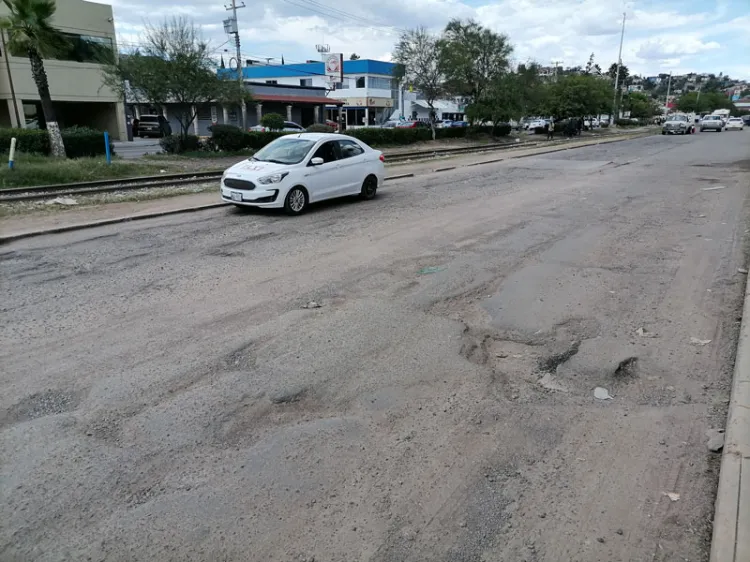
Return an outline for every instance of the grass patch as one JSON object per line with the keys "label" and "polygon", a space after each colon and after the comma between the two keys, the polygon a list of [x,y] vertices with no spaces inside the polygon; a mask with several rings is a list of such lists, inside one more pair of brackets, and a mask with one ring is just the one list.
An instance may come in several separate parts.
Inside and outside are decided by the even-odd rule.
{"label": "grass patch", "polygon": [[141,162],[133,162],[114,159],[111,165],[107,165],[105,158],[101,157],[70,159],[59,159],[38,155],[18,153],[16,157],[14,170],[9,170],[7,166],[0,168],[0,189],[6,188],[68,183],[106,179],[115,179],[146,175],[158,175],[164,164]]}

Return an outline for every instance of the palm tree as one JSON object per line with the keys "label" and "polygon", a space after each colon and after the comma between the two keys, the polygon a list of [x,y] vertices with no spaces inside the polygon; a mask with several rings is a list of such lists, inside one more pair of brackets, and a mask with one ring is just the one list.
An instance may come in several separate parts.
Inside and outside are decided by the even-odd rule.
{"label": "palm tree", "polygon": [[56,11],[56,4],[54,0],[2,0],[11,14],[0,18],[0,28],[8,32],[8,51],[17,53],[24,52],[28,55],[34,80],[37,87],[49,137],[52,156],[65,158],[65,150],[60,130],[52,103],[47,76],[43,62],[43,57],[52,58],[61,51],[67,43],[63,35],[51,25],[51,21]]}

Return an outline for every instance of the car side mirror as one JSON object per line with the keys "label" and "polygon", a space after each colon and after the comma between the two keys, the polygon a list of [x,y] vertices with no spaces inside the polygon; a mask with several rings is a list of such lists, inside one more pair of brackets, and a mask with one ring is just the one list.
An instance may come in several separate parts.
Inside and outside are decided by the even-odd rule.
{"label": "car side mirror", "polygon": [[310,165],[314,166],[318,166],[324,164],[324,159],[320,157],[315,157],[310,160]]}

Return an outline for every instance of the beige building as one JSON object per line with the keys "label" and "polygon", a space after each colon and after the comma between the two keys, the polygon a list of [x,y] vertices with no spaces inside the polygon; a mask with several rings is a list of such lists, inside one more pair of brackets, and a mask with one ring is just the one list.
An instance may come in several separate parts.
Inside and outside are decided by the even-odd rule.
{"label": "beige building", "polygon": [[[108,131],[113,138],[123,140],[127,138],[124,106],[123,101],[110,89],[103,85],[101,66],[95,62],[103,51],[116,49],[112,6],[79,0],[57,0],[57,10],[53,23],[68,39],[69,47],[55,59],[45,59],[44,64],[48,78],[51,96],[61,129],[77,125]],[[0,127],[44,127],[44,119],[36,86],[32,76],[29,60],[23,53],[8,53],[3,43],[0,53]],[[0,2],[0,16],[8,14],[7,7]]]}

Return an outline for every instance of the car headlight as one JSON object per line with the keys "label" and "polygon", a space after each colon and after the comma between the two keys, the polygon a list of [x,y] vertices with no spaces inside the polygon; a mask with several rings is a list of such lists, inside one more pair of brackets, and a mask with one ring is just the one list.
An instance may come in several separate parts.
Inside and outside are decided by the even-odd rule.
{"label": "car headlight", "polygon": [[258,179],[258,183],[265,185],[273,184],[281,182],[288,174],[288,172],[281,173],[277,173],[262,177]]}

